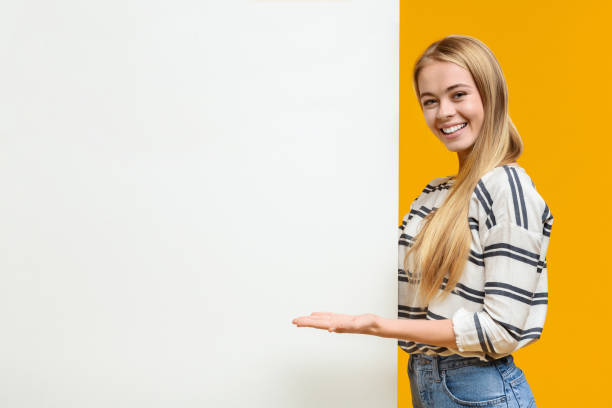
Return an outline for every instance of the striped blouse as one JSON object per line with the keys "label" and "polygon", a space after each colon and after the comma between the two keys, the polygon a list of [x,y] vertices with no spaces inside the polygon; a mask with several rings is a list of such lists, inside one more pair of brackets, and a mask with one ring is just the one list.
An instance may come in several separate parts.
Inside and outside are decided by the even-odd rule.
{"label": "striped blouse", "polygon": [[[405,352],[444,355],[457,354],[468,357],[478,357],[484,361],[500,358],[540,338],[545,320],[548,298],[546,257],[553,218],[546,203],[536,190],[535,185],[524,169],[517,165],[503,165],[488,171],[479,181],[470,199],[468,219],[472,240],[468,262],[457,285],[445,299],[434,298],[428,305],[420,304],[415,295],[415,284],[419,280],[413,271],[403,269],[404,254],[412,244],[426,214],[439,208],[447,196],[454,180],[451,176],[433,179],[412,203],[399,228],[398,315],[399,319],[451,319],[456,338],[457,349],[399,340],[398,344]],[[411,253],[408,261],[409,269],[414,265]],[[446,277],[440,289],[441,291],[447,281]]]}

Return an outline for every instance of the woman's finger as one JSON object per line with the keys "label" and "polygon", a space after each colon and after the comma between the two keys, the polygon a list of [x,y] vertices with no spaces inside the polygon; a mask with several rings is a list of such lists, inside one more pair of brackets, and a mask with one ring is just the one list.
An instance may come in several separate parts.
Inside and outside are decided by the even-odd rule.
{"label": "woman's finger", "polygon": [[319,323],[324,322],[329,322],[332,320],[328,318],[323,316],[308,316],[300,319],[300,321],[305,322],[315,322]]}
{"label": "woman's finger", "polygon": [[314,316],[310,315],[312,316],[302,316],[296,319],[293,320],[297,320],[302,321],[309,319],[314,321],[329,320],[329,317],[325,316]]}
{"label": "woman's finger", "polygon": [[306,317],[307,318],[304,318],[298,319],[296,324],[301,327],[310,327],[326,329],[329,328],[330,324],[329,320],[321,319],[314,319]]}

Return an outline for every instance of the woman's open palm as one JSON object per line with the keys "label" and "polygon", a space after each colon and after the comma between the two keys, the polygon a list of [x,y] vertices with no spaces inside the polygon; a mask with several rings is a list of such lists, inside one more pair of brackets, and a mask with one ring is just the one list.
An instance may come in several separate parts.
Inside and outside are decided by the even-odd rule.
{"label": "woman's open palm", "polygon": [[331,332],[343,333],[372,334],[377,326],[377,316],[373,314],[352,315],[326,312],[314,312],[309,316],[302,316],[295,319],[291,322],[299,327],[310,327],[327,330]]}

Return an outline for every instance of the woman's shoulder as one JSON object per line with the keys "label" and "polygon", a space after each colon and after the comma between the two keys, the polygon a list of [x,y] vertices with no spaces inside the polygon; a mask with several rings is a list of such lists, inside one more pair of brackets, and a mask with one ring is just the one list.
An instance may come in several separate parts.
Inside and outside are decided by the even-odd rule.
{"label": "woman's shoulder", "polygon": [[533,195],[541,198],[531,177],[523,167],[518,165],[503,165],[494,168],[483,175],[479,181],[477,186],[487,190],[490,193],[495,193],[507,196],[524,195]]}
{"label": "woman's shoulder", "polygon": [[427,203],[437,202],[441,199],[441,195],[446,194],[451,187],[452,183],[449,183],[449,177],[437,177],[430,180],[411,203],[411,207],[418,208],[424,205],[427,207]]}
{"label": "woman's shoulder", "polygon": [[500,219],[505,216],[521,226],[528,227],[528,219],[545,221],[552,218],[548,205],[536,188],[535,183],[525,169],[518,165],[503,165],[494,168],[483,175],[474,189],[473,200],[485,209],[484,213],[489,217],[489,213],[498,214]]}
{"label": "woman's shoulder", "polygon": [[452,183],[449,183],[449,177],[437,177],[430,180],[426,184],[414,201],[424,197],[424,196],[428,196],[434,193],[449,189]]}

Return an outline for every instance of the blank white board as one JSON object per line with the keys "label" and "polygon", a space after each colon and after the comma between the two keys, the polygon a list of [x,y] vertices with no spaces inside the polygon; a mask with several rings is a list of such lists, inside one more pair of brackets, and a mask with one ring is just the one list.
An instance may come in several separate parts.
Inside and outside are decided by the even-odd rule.
{"label": "blank white board", "polygon": [[397,1],[260,1],[28,0],[0,3],[0,323],[0,407],[396,407],[396,342],[391,339],[328,332],[292,326],[291,319],[317,311],[378,314],[393,318],[396,313],[399,5]]}

